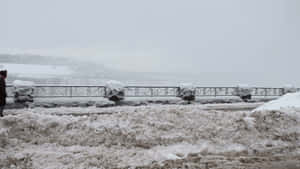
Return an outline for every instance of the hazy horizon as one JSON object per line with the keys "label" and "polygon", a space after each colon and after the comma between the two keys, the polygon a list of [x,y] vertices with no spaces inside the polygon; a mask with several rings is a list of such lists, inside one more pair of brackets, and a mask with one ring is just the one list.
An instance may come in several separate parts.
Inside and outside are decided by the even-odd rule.
{"label": "hazy horizon", "polygon": [[131,0],[125,1],[118,0],[108,1],[89,0],[85,1],[59,0],[46,1],[30,0],[25,1],[9,0],[0,0],[0,18],[1,22],[0,33],[0,53],[11,54],[27,54],[73,58],[99,63],[114,70],[130,72],[161,72],[173,74],[188,74],[219,73],[219,76],[211,77],[214,84],[218,79],[223,79],[222,74],[232,74],[232,81],[242,81],[265,84],[281,84],[290,83],[300,86],[300,81],[298,77],[300,58],[300,0],[253,0],[249,1],[229,0],[194,0],[182,1],[178,0],[152,1]]}

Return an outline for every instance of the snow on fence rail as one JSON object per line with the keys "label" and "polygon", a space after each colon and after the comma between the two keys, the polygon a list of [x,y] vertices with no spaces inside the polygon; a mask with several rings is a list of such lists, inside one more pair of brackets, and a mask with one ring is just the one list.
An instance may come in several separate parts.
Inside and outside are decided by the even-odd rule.
{"label": "snow on fence rail", "polygon": [[179,87],[165,86],[129,86],[125,87],[125,96],[128,97],[176,97],[178,94]]}
{"label": "snow on fence rail", "polygon": [[[71,86],[63,85],[65,86],[59,85],[39,85],[34,87],[34,97],[105,97],[107,88],[104,86]],[[180,87],[174,86],[125,86],[125,97],[177,97],[179,93]],[[196,97],[209,97],[214,96],[212,97],[223,96],[235,96],[234,93],[236,87],[195,87]],[[271,88],[257,87],[253,87],[252,96],[280,96],[284,94],[284,88]],[[8,84],[7,88],[8,96],[13,97],[13,86]],[[296,90],[300,92],[300,87]]]}

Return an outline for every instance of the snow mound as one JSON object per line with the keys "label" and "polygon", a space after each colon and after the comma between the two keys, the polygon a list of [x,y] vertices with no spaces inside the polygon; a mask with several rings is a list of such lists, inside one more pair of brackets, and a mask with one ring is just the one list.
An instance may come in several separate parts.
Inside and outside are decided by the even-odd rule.
{"label": "snow mound", "polygon": [[[203,106],[195,105],[186,106],[174,105],[160,106],[154,105],[152,106],[130,107],[123,106],[111,108],[96,109],[95,107],[88,108],[20,109],[11,111],[14,115],[8,115],[0,119],[0,168],[34,168],[38,169],[53,168],[117,168],[121,169],[130,168],[169,168],[171,167],[142,167],[146,165],[152,166],[153,162],[160,164],[167,162],[172,162],[176,163],[187,159],[201,156],[201,160],[206,162],[202,157],[211,156],[237,157],[251,155],[251,159],[257,155],[262,156],[291,154],[300,152],[300,117],[295,116],[296,111],[286,114],[279,111],[274,111],[253,112],[248,117],[245,111],[234,111],[230,113],[226,111],[214,111],[204,110]],[[188,169],[196,168],[193,166]]]}
{"label": "snow mound", "polygon": [[181,89],[191,90],[195,90],[195,86],[191,83],[181,83],[180,86]]}
{"label": "snow mound", "polygon": [[255,109],[254,111],[270,110],[274,110],[291,109],[300,109],[300,92],[296,92],[298,93],[289,93],[283,96],[276,100],[271,101]]}
{"label": "snow mound", "polygon": [[111,90],[118,90],[116,91],[124,90],[125,85],[122,83],[118,81],[112,80],[106,82],[106,87],[110,89]]}

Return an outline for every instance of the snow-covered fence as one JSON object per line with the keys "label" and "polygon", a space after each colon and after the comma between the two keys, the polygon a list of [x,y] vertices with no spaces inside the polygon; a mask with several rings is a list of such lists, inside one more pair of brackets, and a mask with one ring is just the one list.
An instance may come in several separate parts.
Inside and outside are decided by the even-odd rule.
{"label": "snow-covered fence", "polygon": [[55,85],[46,85],[42,86],[40,85],[35,87],[35,97],[104,97],[105,95],[105,86],[81,86]]}
{"label": "snow-covered fence", "polygon": [[178,94],[179,87],[169,86],[126,86],[125,89],[125,96],[128,97],[176,97]]}
{"label": "snow-covered fence", "polygon": [[226,96],[235,96],[231,93],[236,89],[232,87],[196,87],[195,92],[196,92],[196,96],[199,97],[209,97]]}
{"label": "snow-covered fence", "polygon": [[[35,85],[34,88],[34,97],[40,98],[41,97],[101,97],[105,97],[106,86],[80,86],[58,85]],[[125,97],[174,97],[178,96],[180,87],[178,86],[125,86],[124,89]],[[220,97],[235,96],[234,93],[237,87],[195,87],[195,97]],[[257,97],[275,97],[280,96],[284,94],[284,88],[273,88],[257,87],[253,87],[252,90],[251,95]],[[11,85],[7,85],[7,90],[8,96],[13,97],[14,95],[14,87]],[[300,91],[299,87],[297,90]]]}
{"label": "snow-covered fence", "polygon": [[33,102],[34,94],[34,84],[33,82],[25,81],[15,80],[13,83],[13,92],[14,102],[17,103]]}
{"label": "snow-covered fence", "polygon": [[272,97],[281,96],[285,93],[283,93],[283,88],[273,88],[257,87],[253,87],[252,90],[253,88],[252,92],[252,96],[257,96],[262,97],[260,96],[267,97]]}

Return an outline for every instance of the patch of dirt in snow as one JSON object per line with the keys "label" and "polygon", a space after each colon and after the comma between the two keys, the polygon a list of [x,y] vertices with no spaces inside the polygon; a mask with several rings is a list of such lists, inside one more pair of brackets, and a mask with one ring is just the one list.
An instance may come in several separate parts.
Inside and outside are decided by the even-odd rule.
{"label": "patch of dirt in snow", "polygon": [[[265,111],[261,112],[237,111],[232,112],[216,110],[205,110],[202,106],[192,105],[185,106],[181,105],[163,106],[121,107],[102,109],[87,108],[33,109],[14,110],[13,114],[0,119],[0,168],[33,168],[37,169],[54,168],[149,168],[229,168],[257,168],[277,166],[275,163],[289,161],[288,165],[295,166],[300,165],[300,118],[294,114],[300,114],[300,112],[284,113],[277,111]],[[66,114],[85,114],[82,116],[63,115]]]}

